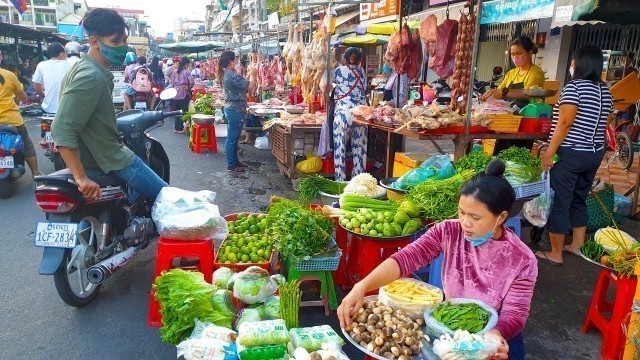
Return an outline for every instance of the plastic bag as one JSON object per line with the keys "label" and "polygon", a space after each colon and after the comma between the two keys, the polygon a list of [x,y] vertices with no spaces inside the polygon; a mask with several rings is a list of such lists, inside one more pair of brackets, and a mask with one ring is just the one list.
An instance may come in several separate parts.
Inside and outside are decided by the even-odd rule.
{"label": "plastic bag", "polygon": [[247,348],[241,345],[238,345],[238,353],[240,360],[258,360],[283,359],[287,351],[287,347],[284,345],[279,345],[259,347],[255,347]]}
{"label": "plastic bag", "polygon": [[248,322],[258,322],[263,320],[257,309],[249,308],[245,308],[238,313],[233,325],[233,329],[238,329],[243,323]]}
{"label": "plastic bag", "polygon": [[237,349],[235,344],[236,334],[234,331],[208,323],[204,323],[196,319],[194,330],[189,338],[177,345],[177,357],[187,360],[236,360],[238,355]]}
{"label": "plastic bag", "polygon": [[234,272],[230,269],[226,267],[221,267],[215,271],[212,276],[212,281],[213,285],[215,285],[217,289],[227,289],[229,285],[231,277],[234,275]]}
{"label": "plastic bag", "polygon": [[216,313],[221,314],[225,316],[225,322],[219,325],[226,327],[231,328],[233,327],[233,320],[244,307],[242,303],[233,297],[231,291],[223,289],[218,289],[212,296],[210,301],[213,309]]}
{"label": "plastic bag", "polygon": [[[478,334],[482,334],[491,329],[498,323],[498,315],[495,309],[483,302],[479,300],[463,298],[456,298],[448,300],[451,304],[460,304],[475,303],[490,313],[490,317],[485,328],[476,333]],[[455,332],[444,325],[431,316],[434,308],[427,310],[424,314],[426,331],[428,335],[439,337],[444,334],[448,334],[453,335]]]}
{"label": "plastic bag", "polygon": [[252,266],[241,272],[236,274],[234,277],[233,291],[234,297],[249,305],[260,302],[272,295],[277,291],[279,283],[285,279],[280,275],[269,276],[268,271],[256,266]]}
{"label": "plastic bag", "polygon": [[418,168],[411,170],[392,183],[393,188],[401,190],[406,190],[408,187],[413,186],[428,180],[432,180],[436,179],[440,180],[449,178],[457,173],[449,157],[445,155],[434,155],[423,162]]}
{"label": "plastic bag", "polygon": [[496,352],[500,345],[495,339],[489,336],[483,336],[473,335],[465,331],[457,330],[452,338],[449,334],[442,335],[439,339],[434,340],[432,351],[443,360],[451,359],[470,360],[484,360],[490,357]]}
{"label": "plastic bag", "polygon": [[538,197],[525,203],[522,212],[526,219],[533,225],[537,227],[544,227],[548,220],[552,208],[555,193],[554,192],[550,185],[550,178],[547,170],[542,174],[543,180],[546,180],[546,184],[545,191]]}
{"label": "plastic bag", "polygon": [[161,236],[175,240],[207,240],[211,239],[222,241],[228,236],[228,228],[225,219],[221,216],[217,205],[213,204],[215,193],[208,191],[193,192],[173,187],[164,187],[157,197],[152,209],[152,217]]}
{"label": "plastic bag", "polygon": [[279,345],[288,343],[291,339],[286,327],[285,321],[281,319],[270,320],[255,322],[245,322],[240,325],[237,343],[245,347],[264,346]]}
{"label": "plastic bag", "polygon": [[614,203],[613,212],[617,215],[623,216],[627,217],[632,215],[632,200],[626,196],[615,194],[614,197]]}
{"label": "plastic bag", "polygon": [[316,173],[322,170],[323,165],[321,159],[317,157],[310,153],[306,155],[306,160],[301,161],[296,164],[296,168],[303,173]]}
{"label": "plastic bag", "polygon": [[269,140],[268,136],[264,135],[266,136],[261,136],[256,138],[255,142],[254,147],[261,150],[269,150],[270,148],[269,144]]}
{"label": "plastic bag", "polygon": [[510,161],[505,161],[505,173],[504,177],[512,186],[516,186],[533,182],[540,181],[541,171],[539,168],[534,167],[530,166],[522,165],[518,163]]}
{"label": "plastic bag", "polygon": [[422,317],[426,311],[433,308],[437,303],[442,302],[443,298],[442,290],[439,288],[430,284],[411,278],[404,278],[401,280],[418,283],[431,289],[438,290],[440,294],[440,299],[434,304],[418,304],[399,301],[395,300],[388,296],[387,292],[385,291],[386,287],[379,288],[378,300],[385,305],[397,310],[403,310],[409,316],[413,318]]}
{"label": "plastic bag", "polygon": [[262,320],[273,320],[281,318],[280,311],[280,300],[278,296],[270,296],[262,303],[254,304],[249,308],[257,310]]}
{"label": "plastic bag", "polygon": [[344,340],[335,332],[331,326],[327,325],[303,328],[294,328],[289,331],[294,347],[298,348],[299,347],[303,348],[310,352],[314,351],[321,350],[324,343],[332,342],[337,343],[340,347],[344,345]]}

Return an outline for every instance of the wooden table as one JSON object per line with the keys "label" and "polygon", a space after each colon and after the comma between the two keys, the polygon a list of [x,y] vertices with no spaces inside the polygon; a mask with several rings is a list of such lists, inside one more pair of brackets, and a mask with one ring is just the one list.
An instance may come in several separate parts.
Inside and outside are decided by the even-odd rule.
{"label": "wooden table", "polygon": [[[399,140],[398,137],[404,138],[405,136],[417,138],[421,140],[427,140],[431,141],[441,154],[446,154],[435,141],[440,140],[450,140],[454,142],[454,161],[464,156],[472,141],[476,139],[499,139],[522,140],[543,140],[548,139],[549,134],[528,134],[524,133],[512,134],[484,133],[462,134],[429,134],[406,131],[395,132],[393,128],[354,118],[355,122],[366,125],[371,129],[375,129],[377,132],[382,131],[387,132],[386,136],[379,136],[375,139],[385,143],[374,142],[374,146],[385,146],[387,150],[385,158],[385,177],[392,177],[393,164],[396,152],[404,151],[404,139]],[[373,145],[370,142],[369,146]]]}

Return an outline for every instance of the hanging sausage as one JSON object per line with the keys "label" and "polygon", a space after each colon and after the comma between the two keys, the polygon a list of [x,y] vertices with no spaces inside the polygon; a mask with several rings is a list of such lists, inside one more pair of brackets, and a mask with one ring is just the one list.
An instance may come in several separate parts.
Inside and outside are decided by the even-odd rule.
{"label": "hanging sausage", "polygon": [[[455,62],[452,83],[451,82],[452,94],[451,106],[461,114],[465,111],[467,107],[470,87],[473,81],[470,77],[471,73],[471,60],[473,52],[473,48],[476,28],[476,15],[470,1],[465,6],[468,10],[468,14],[462,13],[460,17],[459,24],[460,28],[458,32],[455,51]],[[462,101],[458,102],[458,98],[462,96]]]}

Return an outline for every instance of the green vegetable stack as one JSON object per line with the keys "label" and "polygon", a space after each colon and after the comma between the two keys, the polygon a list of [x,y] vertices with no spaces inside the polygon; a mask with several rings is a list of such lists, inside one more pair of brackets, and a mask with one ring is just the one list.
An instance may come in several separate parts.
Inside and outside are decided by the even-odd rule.
{"label": "green vegetable stack", "polygon": [[265,263],[269,262],[272,250],[273,240],[268,237],[265,232],[267,225],[267,216],[264,214],[250,214],[240,213],[235,221],[228,221],[229,235],[220,248],[217,259],[218,263],[234,264],[235,263]]}
{"label": "green vegetable stack", "polygon": [[584,256],[593,261],[600,262],[601,257],[604,255],[604,250],[603,246],[595,241],[589,241],[582,244],[581,250]]}
{"label": "green vegetable stack", "polygon": [[325,251],[328,247],[331,235],[334,229],[334,222],[330,218],[326,217],[321,213],[308,208],[300,203],[285,199],[274,198],[268,210],[267,225],[267,237],[274,240],[274,245],[284,260],[291,256],[295,262],[306,256],[311,256]]}
{"label": "green vegetable stack", "polygon": [[360,234],[376,237],[390,237],[411,235],[417,231],[422,227],[422,223],[418,217],[420,214],[418,206],[407,200],[405,200],[398,206],[394,204],[388,203],[389,209],[397,208],[397,211],[388,210],[384,211],[385,207],[377,206],[382,211],[375,211],[369,208],[365,207],[360,208],[356,211],[347,213],[339,219],[341,225],[347,229]]}
{"label": "green vegetable stack", "polygon": [[300,180],[299,185],[299,199],[304,203],[308,203],[315,199],[320,191],[328,194],[337,195],[342,194],[343,191],[347,184],[348,183],[340,183],[323,177],[318,175],[311,175]]}
{"label": "green vegetable stack", "polygon": [[498,154],[497,158],[505,162],[510,161],[524,166],[528,166],[540,169],[542,164],[540,159],[532,155],[530,151],[524,148],[515,147],[511,147],[502,151]]}
{"label": "green vegetable stack", "polygon": [[293,280],[280,285],[279,287],[280,299],[280,314],[285,322],[288,329],[297,328],[299,327],[299,310],[302,293],[300,289],[300,282],[297,280]]}
{"label": "green vegetable stack", "polygon": [[415,186],[410,189],[406,197],[411,202],[418,205],[423,218],[438,222],[456,217],[458,210],[459,192],[463,183],[472,178],[476,173],[472,170],[465,170],[447,179],[426,181]]}
{"label": "green vegetable stack", "polygon": [[490,317],[490,313],[475,303],[457,304],[453,304],[448,301],[437,305],[431,315],[436,320],[451,330],[454,331],[459,329],[468,331],[473,334],[474,334],[482,330],[487,324]]}
{"label": "green vegetable stack", "polygon": [[485,171],[488,164],[491,160],[491,156],[487,154],[482,151],[474,151],[461,158],[453,164],[457,171],[473,170],[476,173],[480,173]]}
{"label": "green vegetable stack", "polygon": [[212,97],[210,93],[205,95],[200,95],[196,100],[194,103],[194,106],[196,113],[200,114],[211,115],[215,115],[215,111],[213,107],[211,105],[212,101]]}
{"label": "green vegetable stack", "polygon": [[160,329],[161,338],[164,342],[176,345],[189,336],[195,326],[195,319],[205,322],[209,322],[221,326],[229,326],[231,319],[231,315],[214,310],[211,300],[216,288],[205,281],[202,273],[182,270],[177,268],[161,274],[152,286],[155,291],[155,297],[161,307],[162,321],[163,325]]}

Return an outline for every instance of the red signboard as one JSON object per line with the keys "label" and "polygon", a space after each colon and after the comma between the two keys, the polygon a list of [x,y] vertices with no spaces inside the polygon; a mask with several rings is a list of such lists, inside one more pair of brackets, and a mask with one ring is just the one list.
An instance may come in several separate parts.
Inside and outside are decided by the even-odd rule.
{"label": "red signboard", "polygon": [[360,21],[364,21],[376,19],[385,17],[398,15],[399,11],[398,4],[398,0],[381,0],[377,3],[368,3],[360,4]]}

